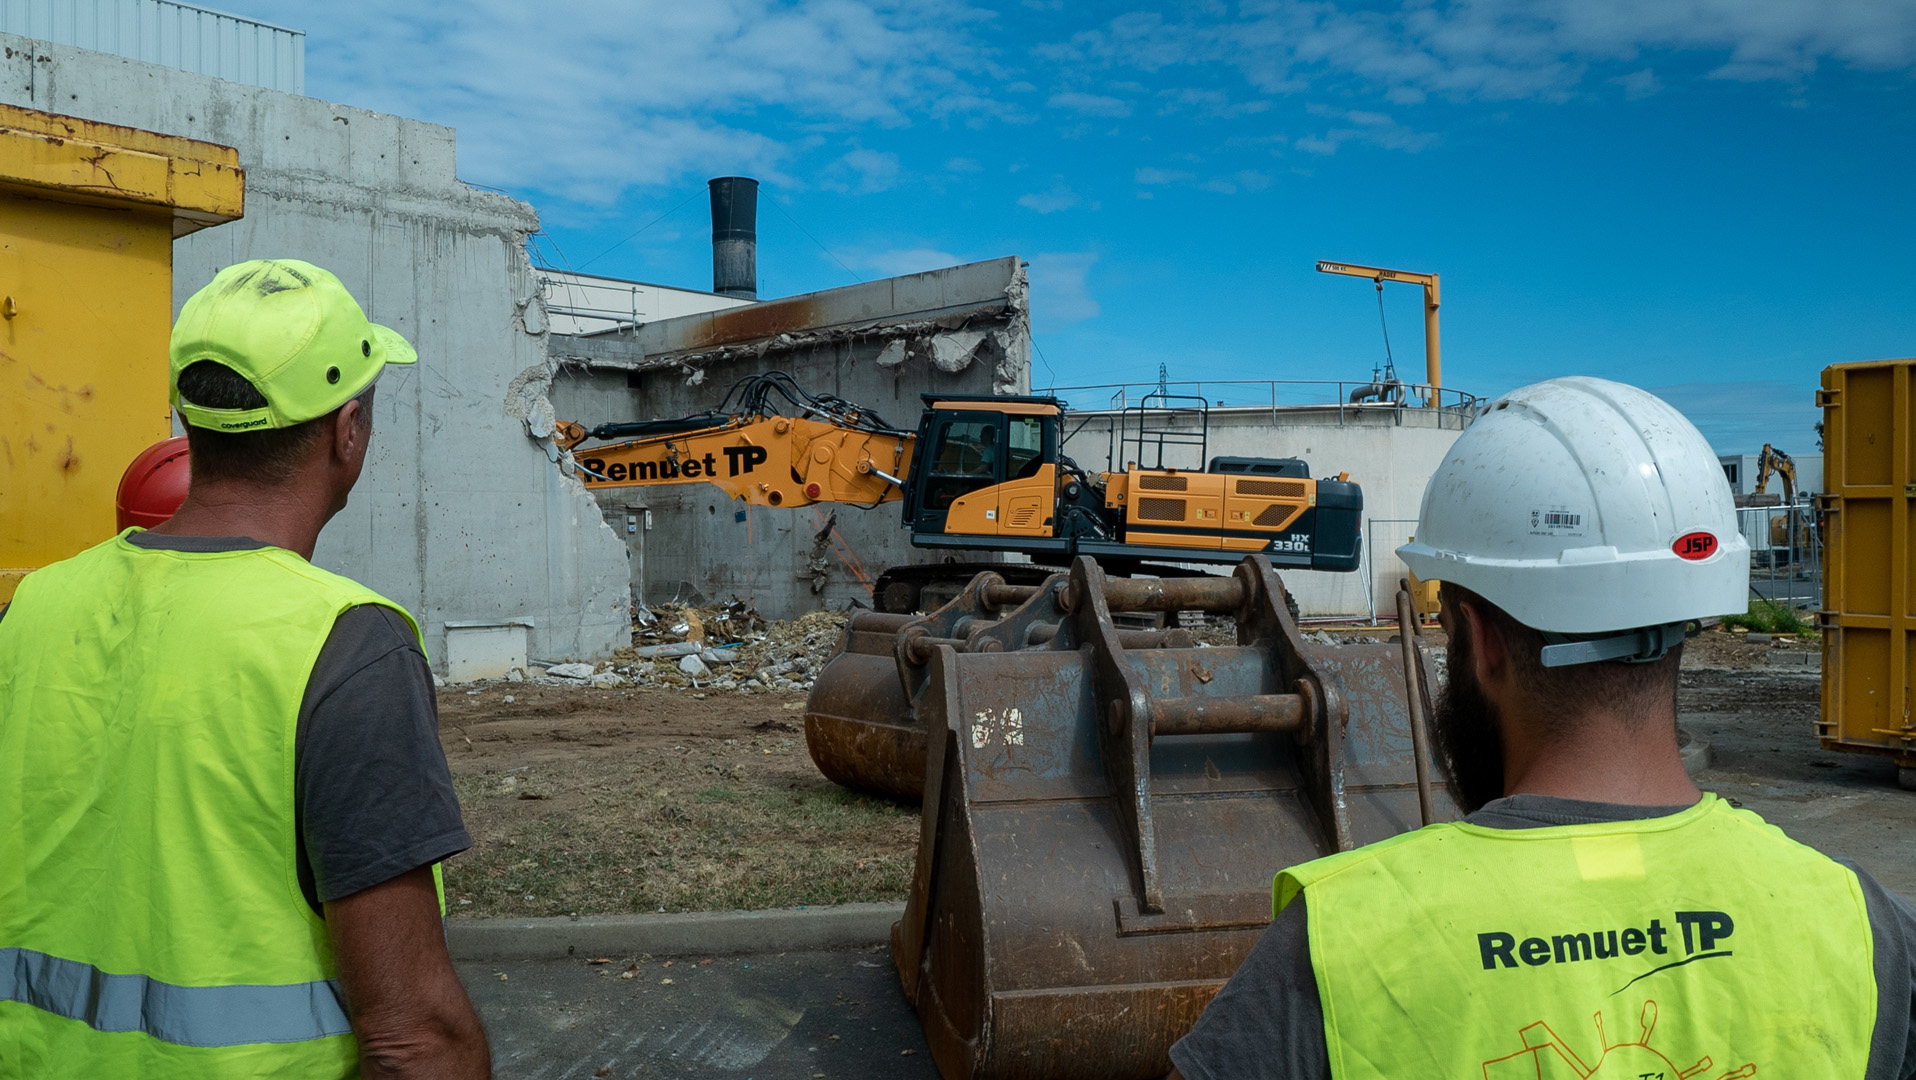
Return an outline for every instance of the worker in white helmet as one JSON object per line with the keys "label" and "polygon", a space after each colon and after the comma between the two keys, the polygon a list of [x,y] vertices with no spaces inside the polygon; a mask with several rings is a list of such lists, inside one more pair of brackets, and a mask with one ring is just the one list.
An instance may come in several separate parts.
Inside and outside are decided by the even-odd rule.
{"label": "worker in white helmet", "polygon": [[1745,608],[1749,558],[1722,469],[1700,433],[1668,404],[1641,390],[1601,379],[1563,377],[1504,395],[1457,440],[1427,487],[1415,540],[1398,551],[1419,578],[1440,581],[1447,679],[1432,719],[1433,742],[1450,794],[1468,816],[1282,871],[1274,882],[1274,923],[1187,1036],[1172,1048],[1173,1073],[1193,1080],[1520,1077],[1844,1077],[1897,1080],[1916,1075],[1916,911],[1856,868],[1799,845],[1749,812],[1694,787],[1680,757],[1674,707],[1685,622]]}

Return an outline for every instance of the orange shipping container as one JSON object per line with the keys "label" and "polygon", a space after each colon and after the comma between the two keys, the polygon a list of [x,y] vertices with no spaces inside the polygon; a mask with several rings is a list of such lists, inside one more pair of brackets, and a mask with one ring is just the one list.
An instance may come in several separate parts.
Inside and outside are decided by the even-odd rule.
{"label": "orange shipping container", "polygon": [[1916,789],[1916,725],[1911,718],[1911,684],[1916,665],[1916,539],[1911,529],[1916,520],[1916,401],[1911,400],[1916,358],[1834,365],[1824,370],[1817,402],[1824,409],[1825,494],[1818,498],[1825,531],[1824,567],[1822,708],[1817,733],[1826,749],[1885,754],[1896,759],[1901,786]]}

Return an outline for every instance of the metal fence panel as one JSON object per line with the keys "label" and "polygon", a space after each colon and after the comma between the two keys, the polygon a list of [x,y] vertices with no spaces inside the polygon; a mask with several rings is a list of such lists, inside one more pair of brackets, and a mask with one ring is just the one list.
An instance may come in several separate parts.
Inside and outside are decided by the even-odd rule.
{"label": "metal fence panel", "polygon": [[88,49],[290,93],[304,94],[304,32],[172,0],[0,0],[0,32]]}

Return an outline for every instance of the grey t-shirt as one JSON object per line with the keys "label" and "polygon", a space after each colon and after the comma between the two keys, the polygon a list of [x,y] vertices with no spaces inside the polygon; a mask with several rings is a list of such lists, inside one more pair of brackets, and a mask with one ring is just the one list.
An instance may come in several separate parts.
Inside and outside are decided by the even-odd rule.
{"label": "grey t-shirt", "polygon": [[[1171,1048],[1172,1061],[1187,1080],[1324,1080],[1330,1076],[1322,1011],[1308,947],[1307,889],[1270,924],[1241,966],[1186,1036]],[[1878,1009],[1865,1080],[1909,1080],[1916,1075],[1916,907],[1884,889],[1865,872],[1844,860],[1838,860],[1856,872],[1865,896],[1874,940],[1874,965],[1878,991]],[[1613,822],[1669,816],[1687,807],[1647,807],[1520,795],[1494,800],[1466,819],[1474,824],[1507,829]]]}
{"label": "grey t-shirt", "polygon": [[[380,604],[351,608],[338,617],[318,657],[303,694],[295,735],[295,819],[298,879],[305,898],[313,909],[470,848],[441,744],[432,677],[411,628],[398,613]],[[259,549],[268,546],[246,537],[183,537],[142,532],[129,535],[129,543],[151,550],[215,552]]]}

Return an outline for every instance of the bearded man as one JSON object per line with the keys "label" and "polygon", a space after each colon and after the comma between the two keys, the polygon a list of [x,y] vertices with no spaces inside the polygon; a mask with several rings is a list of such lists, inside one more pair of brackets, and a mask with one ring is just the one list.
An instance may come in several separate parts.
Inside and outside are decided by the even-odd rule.
{"label": "bearded man", "polygon": [[1464,817],[1284,870],[1274,880],[1274,923],[1172,1055],[1174,1078],[1367,1078],[1702,1077],[1808,1076],[1903,1080],[1916,1074],[1916,910],[1859,870],[1794,842],[1750,812],[1696,788],[1681,763],[1676,723],[1676,696],[1685,622],[1744,608],[1749,558],[1724,475],[1708,443],[1680,413],[1647,392],[1605,380],[1565,377],[1521,388],[1496,401],[1455,443],[1426,489],[1416,540],[1399,553],[1422,580],[1440,580],[1447,680],[1431,722],[1437,760]]}

